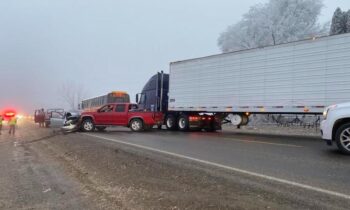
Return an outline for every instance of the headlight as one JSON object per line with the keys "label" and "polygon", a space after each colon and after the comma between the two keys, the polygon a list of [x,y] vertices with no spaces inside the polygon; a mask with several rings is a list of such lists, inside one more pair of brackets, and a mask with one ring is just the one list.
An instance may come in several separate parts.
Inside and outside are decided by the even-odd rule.
{"label": "headlight", "polygon": [[328,113],[328,112],[328,108],[324,110],[323,115],[323,116],[326,121]]}
{"label": "headlight", "polygon": [[328,107],[324,110],[323,115],[323,116],[326,121],[329,111],[336,108],[338,106],[336,105],[332,105]]}

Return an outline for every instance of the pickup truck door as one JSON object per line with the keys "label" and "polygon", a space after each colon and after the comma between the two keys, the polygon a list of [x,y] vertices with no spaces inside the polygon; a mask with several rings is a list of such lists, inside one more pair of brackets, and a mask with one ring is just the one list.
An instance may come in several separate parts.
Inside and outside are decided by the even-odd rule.
{"label": "pickup truck door", "polygon": [[113,125],[113,117],[114,105],[106,105],[102,107],[97,111],[97,112],[94,117],[95,117],[95,124],[100,125]]}
{"label": "pickup truck door", "polygon": [[125,104],[117,104],[115,107],[115,109],[113,115],[113,124],[116,125],[120,125],[124,126],[127,125],[128,116],[127,111],[128,111],[127,106],[129,105]]}

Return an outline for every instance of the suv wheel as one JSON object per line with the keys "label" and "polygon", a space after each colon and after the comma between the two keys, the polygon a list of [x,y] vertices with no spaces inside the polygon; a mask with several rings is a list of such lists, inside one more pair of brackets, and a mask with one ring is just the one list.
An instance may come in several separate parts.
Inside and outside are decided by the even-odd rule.
{"label": "suv wheel", "polygon": [[342,125],[340,128],[339,127],[336,133],[336,143],[340,151],[345,154],[350,155],[350,123]]}
{"label": "suv wheel", "polygon": [[86,132],[92,132],[94,130],[95,126],[92,120],[90,119],[85,119],[82,124],[82,130]]}

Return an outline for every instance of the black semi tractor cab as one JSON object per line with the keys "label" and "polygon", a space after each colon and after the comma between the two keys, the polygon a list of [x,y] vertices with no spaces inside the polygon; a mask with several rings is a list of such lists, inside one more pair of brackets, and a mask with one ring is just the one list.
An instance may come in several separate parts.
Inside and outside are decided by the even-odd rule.
{"label": "black semi tractor cab", "polygon": [[139,105],[139,109],[150,111],[155,111],[164,113],[164,124],[168,130],[174,130],[186,131],[190,130],[203,130],[210,132],[221,130],[221,122],[223,118],[223,114],[209,113],[205,113],[193,111],[169,111],[168,108],[169,100],[168,96],[169,88],[169,75],[162,72],[158,72],[158,73],[150,78],[144,87],[141,93],[136,95],[136,101]]}

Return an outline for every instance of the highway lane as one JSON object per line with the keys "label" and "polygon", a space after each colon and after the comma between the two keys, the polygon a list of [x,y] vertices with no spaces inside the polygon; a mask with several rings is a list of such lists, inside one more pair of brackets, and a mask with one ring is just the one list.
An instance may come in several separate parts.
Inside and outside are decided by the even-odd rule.
{"label": "highway lane", "polygon": [[350,197],[350,183],[349,181],[350,167],[349,161],[350,157],[339,154],[336,150],[326,147],[322,139],[310,138],[245,134],[238,134],[227,132],[208,133],[202,132],[185,133],[177,132],[172,132],[163,130],[144,133],[133,133],[123,129],[119,128],[100,133],[93,133],[85,134],[101,140],[113,140],[142,146],[200,160],[254,173],[261,175],[285,180],[289,182],[310,186],[314,188],[341,194]]}

